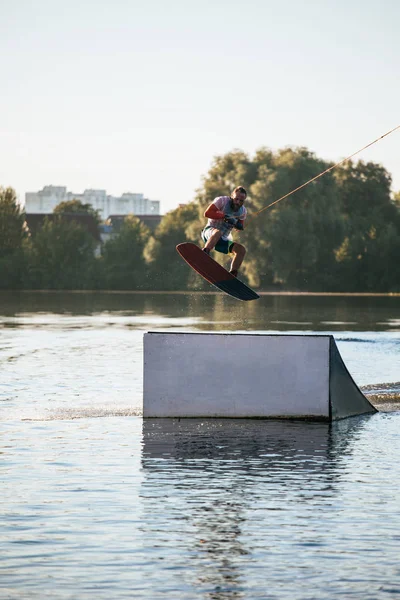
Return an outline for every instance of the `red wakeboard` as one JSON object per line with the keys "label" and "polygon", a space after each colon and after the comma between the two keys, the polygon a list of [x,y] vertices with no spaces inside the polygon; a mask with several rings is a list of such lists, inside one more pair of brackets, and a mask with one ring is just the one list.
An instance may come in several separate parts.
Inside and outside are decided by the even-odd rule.
{"label": "red wakeboard", "polygon": [[259,295],[234,276],[193,243],[181,243],[176,246],[177,251],[186,262],[199,274],[210,283],[222,291],[240,300],[246,301],[258,299]]}

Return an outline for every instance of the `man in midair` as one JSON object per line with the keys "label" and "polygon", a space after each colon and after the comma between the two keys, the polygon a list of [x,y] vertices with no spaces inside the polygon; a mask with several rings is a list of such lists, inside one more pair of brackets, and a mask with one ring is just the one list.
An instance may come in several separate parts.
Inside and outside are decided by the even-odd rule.
{"label": "man in midair", "polygon": [[244,221],[247,215],[247,209],[243,206],[247,196],[247,192],[241,185],[235,188],[230,196],[220,196],[214,199],[212,203],[205,209],[204,215],[208,220],[207,224],[202,232],[202,238],[205,243],[203,250],[209,255],[212,249],[222,253],[233,255],[230,268],[230,272],[236,277],[239,269],[243,261],[246,251],[243,245],[233,241],[232,234],[233,229],[244,230]]}

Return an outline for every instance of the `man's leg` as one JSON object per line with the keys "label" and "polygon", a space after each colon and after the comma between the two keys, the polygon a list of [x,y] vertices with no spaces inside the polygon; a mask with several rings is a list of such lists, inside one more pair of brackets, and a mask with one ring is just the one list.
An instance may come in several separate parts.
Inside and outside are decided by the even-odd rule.
{"label": "man's leg", "polygon": [[231,262],[230,272],[236,276],[241,265],[243,261],[246,251],[245,247],[241,244],[235,242],[231,248],[231,252],[233,255],[232,264]]}
{"label": "man's leg", "polygon": [[203,249],[204,250],[208,253],[212,250],[213,250],[216,244],[217,244],[221,237],[222,233],[220,230],[213,228],[210,236],[207,240]]}

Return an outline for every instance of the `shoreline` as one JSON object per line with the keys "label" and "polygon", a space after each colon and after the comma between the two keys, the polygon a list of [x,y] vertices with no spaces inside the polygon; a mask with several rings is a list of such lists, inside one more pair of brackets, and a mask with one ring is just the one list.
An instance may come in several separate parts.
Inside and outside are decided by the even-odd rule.
{"label": "shoreline", "polygon": [[[16,289],[12,290],[1,290],[1,293],[20,294],[61,294],[65,293],[72,294],[113,294],[120,295],[124,294],[129,295],[148,295],[152,294],[157,295],[221,295],[221,292],[217,291],[178,290],[174,291],[146,290],[88,290],[50,289]],[[261,296],[284,296],[337,297],[400,297],[400,292],[389,292],[385,293],[371,292],[319,292],[285,291],[256,291]]]}

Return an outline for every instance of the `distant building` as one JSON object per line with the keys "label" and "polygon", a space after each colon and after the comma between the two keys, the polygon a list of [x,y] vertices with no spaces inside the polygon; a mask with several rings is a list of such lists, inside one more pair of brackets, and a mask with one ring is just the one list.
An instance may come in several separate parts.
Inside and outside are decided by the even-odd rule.
{"label": "distant building", "polygon": [[65,200],[67,196],[67,191],[66,187],[52,186],[45,186],[40,192],[27,192],[25,195],[25,212],[29,213],[42,214],[51,213],[56,205]]}
{"label": "distant building", "polygon": [[59,203],[76,199],[85,204],[90,204],[94,209],[98,211],[101,219],[105,220],[111,215],[125,215],[129,214],[142,215],[160,215],[160,201],[146,199],[142,193],[133,193],[127,192],[118,197],[107,195],[106,190],[87,189],[81,194],[76,194],[72,192],[68,192],[66,187],[49,185],[37,192],[27,192],[25,195],[25,209],[26,213],[45,214],[51,213]]}

